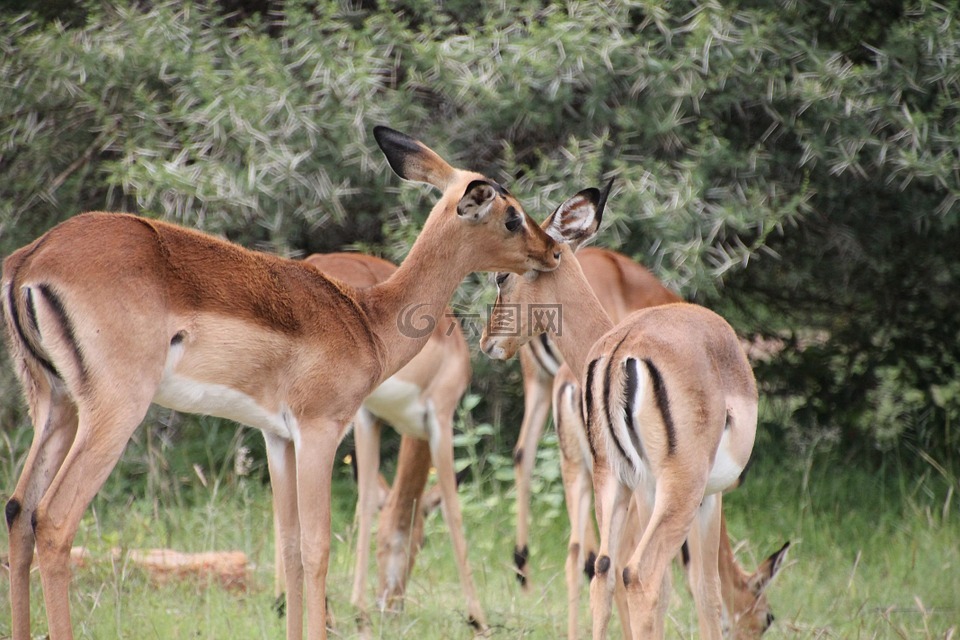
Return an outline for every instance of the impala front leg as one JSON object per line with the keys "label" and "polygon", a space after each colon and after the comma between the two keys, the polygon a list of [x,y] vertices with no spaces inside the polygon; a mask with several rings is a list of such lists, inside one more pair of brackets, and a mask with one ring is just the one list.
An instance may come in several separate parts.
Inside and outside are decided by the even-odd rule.
{"label": "impala front leg", "polygon": [[302,639],[303,619],[303,567],[300,549],[300,522],[298,502],[297,471],[297,458],[293,442],[265,432],[266,447],[273,499],[276,538],[275,543],[275,556],[279,567],[283,572],[283,584],[285,591],[285,609],[287,624],[287,640],[298,640]]}
{"label": "impala front leg", "polygon": [[[339,436],[345,426],[329,421],[303,423],[299,442],[296,448],[297,500],[300,517],[300,553],[304,569],[308,640],[327,640],[326,618],[326,580],[329,562],[331,534],[331,491],[332,473]],[[288,638],[292,636],[288,629]]]}
{"label": "impala front leg", "polygon": [[380,426],[375,417],[366,410],[361,408],[356,415],[354,426],[355,449],[358,486],[358,501],[357,505],[358,527],[356,559],[351,604],[357,609],[358,625],[362,628],[369,624],[366,596],[366,580],[369,562],[372,527],[378,507],[378,479],[380,459]]}
{"label": "impala front leg", "polygon": [[528,348],[520,351],[520,356],[523,373],[524,395],[524,412],[517,444],[514,451],[514,462],[517,514],[516,522],[517,534],[514,552],[514,558],[517,580],[526,592],[530,589],[528,564],[529,552],[528,541],[529,537],[531,494],[530,490],[532,474],[536,459],[538,443],[550,410],[552,377],[538,365],[528,353]]}
{"label": "impala front leg", "polygon": [[443,499],[441,505],[444,518],[448,527],[461,581],[467,604],[468,620],[479,632],[487,629],[485,616],[475,590],[467,552],[467,545],[463,528],[462,515],[458,498],[456,474],[454,467],[452,433],[453,435],[452,412],[445,412],[442,424],[431,402],[427,405],[433,427],[430,436],[430,449]]}

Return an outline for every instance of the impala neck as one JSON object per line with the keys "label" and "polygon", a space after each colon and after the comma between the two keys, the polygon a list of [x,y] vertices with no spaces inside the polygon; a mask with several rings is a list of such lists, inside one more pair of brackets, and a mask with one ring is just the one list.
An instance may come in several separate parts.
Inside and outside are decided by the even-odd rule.
{"label": "impala neck", "polygon": [[390,278],[377,286],[358,291],[358,299],[367,311],[372,331],[382,342],[384,360],[382,379],[386,379],[405,365],[424,347],[437,323],[443,322],[448,304],[461,280],[471,270],[458,263],[457,244],[450,235],[443,232],[444,221],[431,215],[406,258]]}
{"label": "impala neck", "polygon": [[553,291],[553,300],[561,305],[562,327],[559,333],[551,332],[551,337],[578,380],[583,380],[587,357],[592,345],[615,326],[593,291],[572,251],[564,247],[560,266],[556,271],[540,274],[540,278],[550,278]]}
{"label": "impala neck", "polygon": [[749,581],[750,575],[741,569],[736,560],[727,531],[725,517],[721,514],[721,523],[719,557],[719,572],[725,604],[731,612],[734,606],[733,595],[738,591],[746,590]]}

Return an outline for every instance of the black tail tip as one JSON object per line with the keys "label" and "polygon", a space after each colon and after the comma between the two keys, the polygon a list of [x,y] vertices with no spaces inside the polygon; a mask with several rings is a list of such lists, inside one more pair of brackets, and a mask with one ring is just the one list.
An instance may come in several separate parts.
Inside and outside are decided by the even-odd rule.
{"label": "black tail tip", "polygon": [[284,619],[286,612],[286,604],[285,593],[281,593],[275,599],[272,607],[278,618]]}

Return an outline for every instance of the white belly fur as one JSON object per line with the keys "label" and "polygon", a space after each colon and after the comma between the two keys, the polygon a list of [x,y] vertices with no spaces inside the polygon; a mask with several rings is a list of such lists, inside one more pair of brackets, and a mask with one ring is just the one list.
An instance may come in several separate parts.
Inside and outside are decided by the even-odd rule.
{"label": "white belly fur", "polygon": [[230,387],[214,383],[201,382],[174,374],[164,376],[153,400],[156,404],[182,412],[194,413],[226,418],[264,431],[291,441],[294,437],[292,425],[286,422],[281,412],[271,412],[265,409],[251,397]]}
{"label": "white belly fur", "polygon": [[363,403],[364,407],[378,418],[389,424],[401,434],[429,441],[430,435],[426,419],[428,408],[421,398],[422,391],[416,384],[391,377],[386,380],[367,396]]}
{"label": "white belly fur", "polygon": [[288,440],[296,440],[298,434],[296,422],[291,413],[281,409],[275,412],[266,409],[250,396],[226,385],[195,380],[174,371],[183,354],[183,345],[177,344],[170,348],[161,381],[153,400],[156,404],[178,411],[226,418]]}

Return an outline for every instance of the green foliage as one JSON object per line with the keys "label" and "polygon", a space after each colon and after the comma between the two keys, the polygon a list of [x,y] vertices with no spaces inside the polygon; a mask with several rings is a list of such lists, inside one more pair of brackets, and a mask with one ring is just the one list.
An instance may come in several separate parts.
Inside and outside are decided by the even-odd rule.
{"label": "green foliage", "polygon": [[[381,122],[415,134],[458,164],[493,173],[540,218],[576,189],[618,178],[600,242],[638,257],[687,298],[718,308],[745,334],[776,336],[787,348],[758,372],[765,391],[791,408],[774,430],[836,429],[845,448],[888,449],[900,443],[957,451],[951,431],[960,411],[953,388],[960,356],[960,303],[953,289],[958,276],[960,29],[952,9],[929,1],[872,3],[720,2],[518,2],[493,6],[464,2],[299,2],[266,11],[262,2],[233,2],[233,15],[212,3],[65,3],[65,22],[8,9],[0,29],[0,170],[0,253],[6,254],[82,209],[127,209],[176,221],[290,257],[354,245],[396,259],[403,258],[433,201],[426,191],[398,185],[369,134]],[[478,420],[513,432],[519,411],[515,371],[477,359]],[[474,313],[491,296],[484,277],[472,277],[454,302],[459,313]],[[0,386],[3,424],[23,422],[7,365]]]}

